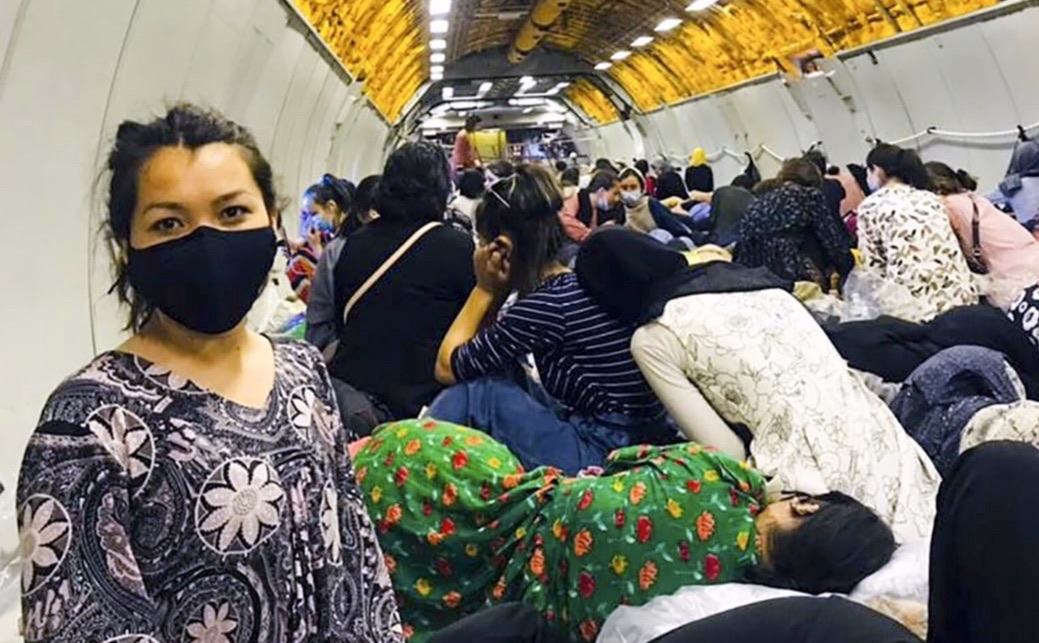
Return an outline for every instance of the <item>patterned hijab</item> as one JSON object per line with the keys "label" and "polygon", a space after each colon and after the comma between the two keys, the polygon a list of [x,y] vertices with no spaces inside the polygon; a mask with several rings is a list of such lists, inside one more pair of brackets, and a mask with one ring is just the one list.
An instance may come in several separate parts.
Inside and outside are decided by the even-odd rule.
{"label": "patterned hijab", "polygon": [[1011,305],[1008,312],[1008,317],[1024,331],[1032,345],[1039,351],[1039,283],[1024,290]]}

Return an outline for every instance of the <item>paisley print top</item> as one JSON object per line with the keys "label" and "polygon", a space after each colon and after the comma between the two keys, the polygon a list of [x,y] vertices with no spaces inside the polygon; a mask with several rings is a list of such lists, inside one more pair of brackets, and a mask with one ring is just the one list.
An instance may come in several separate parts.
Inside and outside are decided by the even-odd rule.
{"label": "paisley print top", "polygon": [[969,268],[942,202],[935,194],[900,184],[892,184],[870,195],[860,206],[858,212],[859,245],[867,267],[886,280],[902,286],[920,302],[919,318],[910,321],[925,321],[954,307],[977,303],[978,299]]}
{"label": "paisley print top", "polygon": [[282,641],[384,643],[401,639],[401,629],[388,574],[352,471],[347,442],[326,372],[316,351],[299,342],[274,342],[276,378],[265,410],[240,406],[138,357],[116,352],[103,354],[53,392],[25,454],[18,489],[24,627],[26,641],[150,643],[195,642],[221,643]]}

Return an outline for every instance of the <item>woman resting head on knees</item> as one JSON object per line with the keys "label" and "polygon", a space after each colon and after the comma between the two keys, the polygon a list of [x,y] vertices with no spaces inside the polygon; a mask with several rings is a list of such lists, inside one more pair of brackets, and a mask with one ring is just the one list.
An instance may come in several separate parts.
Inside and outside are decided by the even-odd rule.
{"label": "woman resting head on knees", "polygon": [[750,204],[739,224],[740,238],[736,248],[736,261],[750,267],[765,267],[786,280],[815,282],[826,292],[832,289],[835,277],[843,280],[854,267],[854,259],[851,253],[852,241],[843,221],[836,212],[829,209],[821,187],[824,179],[814,164],[802,158],[786,160],[774,181],[767,182],[759,198]]}
{"label": "woman resting head on knees", "polygon": [[879,144],[867,156],[868,182],[872,192],[859,206],[857,224],[859,245],[866,267],[883,279],[902,287],[917,300],[918,308],[910,321],[926,321],[940,313],[955,307],[977,303],[977,296],[969,268],[941,200],[931,190],[931,182],[926,169],[916,152],[887,144]]}
{"label": "woman resting head on knees", "polygon": [[748,451],[758,469],[771,478],[770,489],[799,489],[816,493],[838,490],[865,503],[890,524],[901,541],[925,538],[931,531],[939,475],[922,449],[909,437],[885,404],[856,377],[808,311],[789,293],[790,285],[763,268],[751,269],[719,260],[690,268],[684,257],[628,230],[608,230],[591,237],[582,248],[577,263],[577,274],[585,290],[614,317],[639,326],[632,339],[632,356],[686,438],[716,447],[741,459],[748,449],[732,427],[743,425],[752,437]]}
{"label": "woman resting head on knees", "polygon": [[687,586],[755,580],[808,592],[846,592],[888,562],[896,546],[890,529],[867,507],[841,494],[818,496],[797,495],[768,504],[761,475],[745,464],[697,444],[628,447],[611,453],[601,475],[567,479],[549,466],[527,472],[507,447],[478,431],[445,423],[417,420],[383,426],[357,456],[357,475],[373,517],[399,599],[405,630],[415,633],[414,642],[469,613],[503,601],[518,600],[531,605],[572,641],[594,641],[603,621],[619,605],[639,605]]}
{"label": "woman resting head on knees", "polygon": [[[988,273],[984,294],[991,303],[1005,310],[1022,289],[1039,282],[1039,241],[1014,219],[998,209],[985,197],[975,194],[978,182],[964,170],[955,171],[945,163],[931,162],[926,164],[933,191],[941,197],[964,255],[974,271]],[[977,233],[973,226],[977,218]]]}
{"label": "woman resting head on knees", "polygon": [[[26,639],[69,642],[127,639],[146,641],[202,639],[214,632],[233,632],[241,640],[288,640],[305,630],[316,640],[396,641],[401,630],[389,580],[353,475],[327,374],[317,352],[303,343],[270,340],[246,329],[244,317],[262,288],[275,254],[276,199],[270,167],[247,130],[215,113],[181,104],[153,122],[122,122],[108,158],[107,231],[118,250],[116,292],[129,307],[132,337],[117,349],[100,355],[52,393],[25,453],[18,488],[21,539],[32,546],[23,552],[22,588]],[[307,586],[306,595],[285,589]]]}
{"label": "woman resting head on knees", "polygon": [[626,209],[625,226],[638,232],[649,233],[659,229],[669,234],[663,237],[677,237],[688,236],[690,232],[668,208],[647,193],[646,178],[638,169],[631,167],[622,171],[620,177],[621,199]]}
{"label": "woman resting head on knees", "polygon": [[[520,166],[513,175],[489,187],[477,215],[480,242],[473,259],[478,283],[441,343],[435,377],[446,385],[457,384],[441,394],[430,407],[429,416],[481,429],[507,445],[528,468],[550,463],[573,475],[586,466],[601,465],[608,451],[641,440],[660,440],[666,431],[663,410],[633,362],[628,348],[634,327],[615,320],[591,300],[578,283],[576,276],[556,260],[565,240],[558,215],[562,203],[558,185],[550,174],[534,166]],[[524,377],[521,385],[514,376],[519,362],[532,353],[545,391],[533,396]],[[519,299],[499,317],[498,311],[513,290]]]}
{"label": "woman resting head on knees", "polygon": [[[356,190],[351,182],[326,174],[320,182],[310,186],[304,193],[301,203],[301,226],[306,236],[304,242],[293,250],[287,269],[287,274],[293,289],[303,302],[309,303],[318,264],[321,257],[336,236],[345,237],[360,228],[361,224],[356,211]],[[339,242],[335,251],[336,258],[343,242]]]}

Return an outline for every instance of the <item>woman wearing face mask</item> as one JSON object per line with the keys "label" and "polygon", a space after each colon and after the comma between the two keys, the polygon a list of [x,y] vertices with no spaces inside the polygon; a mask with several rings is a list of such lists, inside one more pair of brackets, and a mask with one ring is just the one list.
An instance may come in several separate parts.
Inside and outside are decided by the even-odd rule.
{"label": "woman wearing face mask", "polygon": [[625,207],[626,227],[644,233],[649,233],[655,230],[663,230],[673,237],[684,237],[690,234],[689,229],[681,223],[675,215],[656,199],[647,195],[645,189],[645,178],[637,168],[626,168],[620,176],[621,199]]}
{"label": "woman wearing face mask", "polygon": [[[558,184],[545,170],[523,165],[511,176],[490,187],[476,216],[481,244],[472,259],[478,282],[440,345],[434,374],[441,383],[451,386],[430,405],[430,417],[483,430],[508,446],[528,468],[548,464],[573,474],[588,466],[601,465],[608,451],[638,441],[661,440],[666,432],[663,410],[635,365],[628,348],[634,328],[616,321],[589,299],[572,272],[557,261],[565,239],[557,216],[562,202]],[[527,354],[533,354],[546,394],[536,397],[507,377],[509,369]],[[509,293],[518,291],[518,300],[499,317],[498,313]]]}
{"label": "woman wearing face mask", "polygon": [[233,631],[237,640],[400,641],[400,626],[389,578],[357,487],[327,373],[316,351],[302,343],[271,340],[248,330],[243,320],[263,285],[274,258],[276,205],[271,169],[248,131],[216,114],[183,104],[149,123],[122,122],[108,158],[107,230],[117,250],[115,291],[129,307],[131,338],[114,350],[102,354],[52,393],[25,453],[18,488],[20,528],[24,551],[22,583],[26,639],[52,642],[214,640]]}
{"label": "woman wearing face mask", "polygon": [[[286,271],[293,289],[303,302],[308,303],[319,260],[340,231],[345,237],[362,226],[356,211],[356,190],[351,182],[325,174],[320,182],[309,187],[303,195],[300,220],[307,231],[306,241],[292,253]],[[335,249],[336,257],[341,249],[341,242]]]}
{"label": "woman wearing face mask", "polygon": [[917,309],[911,321],[924,321],[952,308],[977,303],[978,298],[967,262],[961,250],[945,209],[939,197],[930,191],[930,177],[916,152],[881,143],[867,156],[868,182],[872,192],[859,207],[857,223],[860,249],[867,267],[883,279],[904,288],[916,299]]}

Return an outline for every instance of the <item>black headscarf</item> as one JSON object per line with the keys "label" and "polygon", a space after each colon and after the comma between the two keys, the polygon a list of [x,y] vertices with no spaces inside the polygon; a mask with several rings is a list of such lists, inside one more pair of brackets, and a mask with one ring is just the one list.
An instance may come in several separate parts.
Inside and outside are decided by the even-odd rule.
{"label": "black headscarf", "polygon": [[723,261],[713,262],[691,267],[683,255],[647,235],[623,228],[604,228],[590,235],[581,246],[576,263],[576,274],[583,289],[613,317],[630,324],[641,325],[660,316],[669,300],[688,295],[725,292],[743,292],[779,288],[790,292],[794,284],[778,277],[764,268],[749,268]]}
{"label": "black headscarf", "polygon": [[658,178],[656,184],[656,198],[660,200],[665,200],[672,197],[679,197],[684,201],[688,199],[689,195],[682,177],[676,172],[672,170],[662,173]]}

